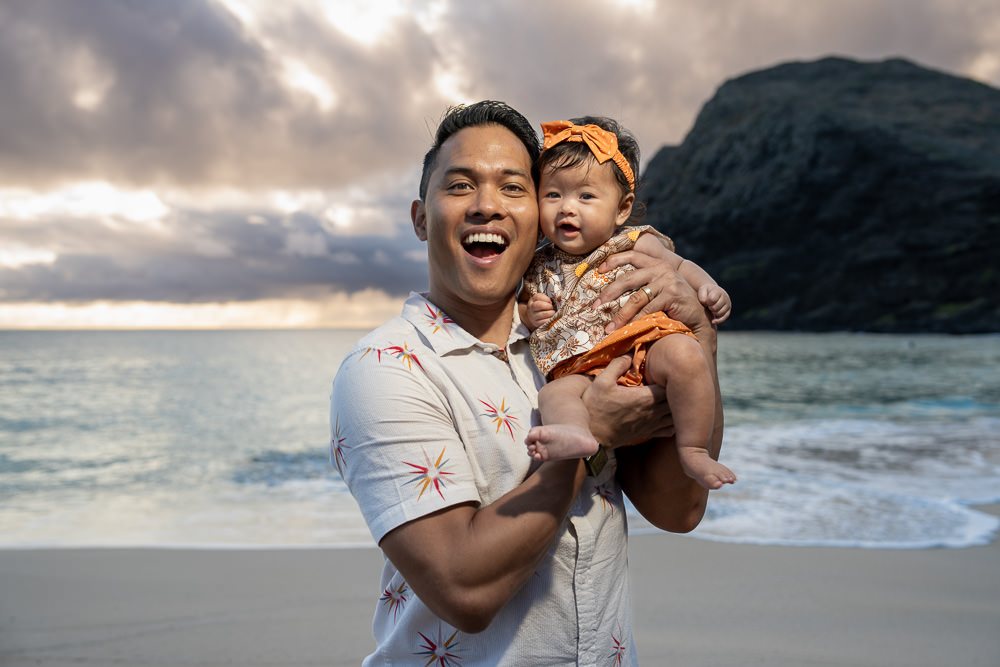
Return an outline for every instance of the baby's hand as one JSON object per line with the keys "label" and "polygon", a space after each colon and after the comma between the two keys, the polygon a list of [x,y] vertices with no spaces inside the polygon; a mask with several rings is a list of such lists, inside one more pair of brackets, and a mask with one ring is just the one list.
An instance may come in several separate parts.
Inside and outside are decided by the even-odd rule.
{"label": "baby's hand", "polygon": [[546,295],[538,293],[531,296],[527,303],[525,325],[532,331],[543,325],[551,319],[555,314],[555,312],[552,300]]}
{"label": "baby's hand", "polygon": [[718,324],[723,322],[728,318],[731,313],[732,307],[731,300],[727,292],[722,288],[716,284],[704,284],[698,291],[698,300],[713,314],[712,324]]}

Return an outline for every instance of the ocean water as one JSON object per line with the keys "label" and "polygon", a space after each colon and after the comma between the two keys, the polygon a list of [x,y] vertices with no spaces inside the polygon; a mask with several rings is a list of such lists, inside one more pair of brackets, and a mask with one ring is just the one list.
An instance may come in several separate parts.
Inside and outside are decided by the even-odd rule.
{"label": "ocean water", "polygon": [[[328,460],[328,399],[330,384],[341,359],[362,331],[0,332],[0,548],[31,546],[203,546],[215,548],[372,545],[356,505]],[[708,514],[693,537],[745,543],[893,548],[961,547],[989,542],[996,536],[999,520],[975,507],[1000,500],[1000,336],[725,333],[720,336],[720,367],[727,418],[723,460],[741,476],[738,484],[712,494]],[[637,516],[632,518],[633,531],[649,530]]]}

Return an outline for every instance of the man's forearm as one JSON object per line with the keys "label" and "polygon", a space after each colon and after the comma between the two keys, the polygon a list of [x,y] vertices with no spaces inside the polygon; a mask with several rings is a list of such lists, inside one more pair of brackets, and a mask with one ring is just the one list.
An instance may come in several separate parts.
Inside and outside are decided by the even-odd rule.
{"label": "man's forearm", "polygon": [[583,467],[578,460],[546,462],[521,484],[491,504],[477,509],[470,505],[449,508],[406,524],[392,531],[381,540],[380,546],[423,602],[440,618],[466,632],[479,632],[486,628],[492,619],[534,573],[561,529],[584,478]]}

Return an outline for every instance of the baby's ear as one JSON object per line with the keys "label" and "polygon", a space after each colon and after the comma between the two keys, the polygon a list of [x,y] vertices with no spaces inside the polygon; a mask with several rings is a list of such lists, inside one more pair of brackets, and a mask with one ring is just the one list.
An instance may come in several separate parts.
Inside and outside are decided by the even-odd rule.
{"label": "baby's ear", "polygon": [[619,207],[615,222],[616,226],[621,226],[630,218],[635,198],[634,193],[630,192],[620,200]]}

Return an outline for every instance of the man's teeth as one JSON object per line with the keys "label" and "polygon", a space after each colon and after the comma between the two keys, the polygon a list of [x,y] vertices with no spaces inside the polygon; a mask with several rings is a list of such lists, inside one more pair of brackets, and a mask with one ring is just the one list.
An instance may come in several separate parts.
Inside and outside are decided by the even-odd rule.
{"label": "man's teeth", "polygon": [[464,244],[481,243],[490,243],[503,246],[506,243],[501,235],[494,233],[475,233],[468,236],[464,239]]}

